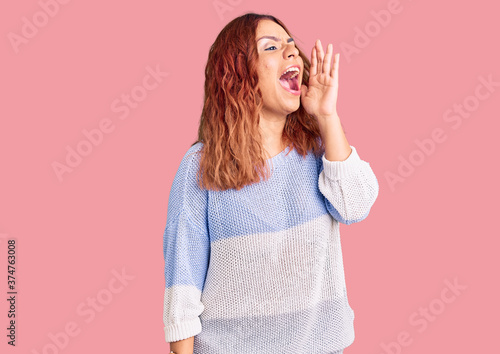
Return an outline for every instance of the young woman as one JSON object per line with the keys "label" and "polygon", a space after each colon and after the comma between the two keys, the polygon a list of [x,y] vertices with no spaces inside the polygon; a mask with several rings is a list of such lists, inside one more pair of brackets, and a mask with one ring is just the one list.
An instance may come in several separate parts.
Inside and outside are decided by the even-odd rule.
{"label": "young woman", "polygon": [[354,341],[353,312],[347,298],[338,223],[350,224],[365,219],[378,194],[377,180],[369,164],[361,159],[345,137],[336,108],[338,87],[339,55],[333,56],[333,47],[329,44],[325,54],[319,39],[311,51],[311,62],[296,45],[284,24],[274,16],[248,13],[231,21],[221,32],[210,49],[205,78],[205,98],[197,140],[186,153],[175,176],[170,193],[164,240],[165,273],[164,322],[165,337],[173,353],[230,354],[261,353],[340,353]]}

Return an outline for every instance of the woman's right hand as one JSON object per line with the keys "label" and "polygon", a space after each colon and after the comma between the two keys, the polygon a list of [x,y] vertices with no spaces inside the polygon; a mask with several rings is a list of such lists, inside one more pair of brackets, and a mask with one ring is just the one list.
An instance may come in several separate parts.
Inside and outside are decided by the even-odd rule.
{"label": "woman's right hand", "polygon": [[194,340],[194,336],[189,338],[182,340],[170,343],[170,351],[176,352],[174,353],[176,354],[193,354]]}

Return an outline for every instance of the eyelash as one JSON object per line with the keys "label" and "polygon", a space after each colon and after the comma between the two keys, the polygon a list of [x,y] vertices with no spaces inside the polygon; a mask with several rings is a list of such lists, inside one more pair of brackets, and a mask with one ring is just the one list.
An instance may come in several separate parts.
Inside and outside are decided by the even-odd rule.
{"label": "eyelash", "polygon": [[265,49],[265,51],[267,51],[271,48],[273,48],[271,47],[277,48],[277,47],[273,45],[274,46],[271,46]]}

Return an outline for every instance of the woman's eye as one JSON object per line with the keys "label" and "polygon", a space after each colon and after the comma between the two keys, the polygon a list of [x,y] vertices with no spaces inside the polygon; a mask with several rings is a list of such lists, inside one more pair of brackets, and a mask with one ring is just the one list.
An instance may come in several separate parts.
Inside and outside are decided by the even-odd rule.
{"label": "woman's eye", "polygon": [[270,47],[264,50],[266,50],[266,51],[270,49],[271,48],[276,48],[276,46],[272,46]]}

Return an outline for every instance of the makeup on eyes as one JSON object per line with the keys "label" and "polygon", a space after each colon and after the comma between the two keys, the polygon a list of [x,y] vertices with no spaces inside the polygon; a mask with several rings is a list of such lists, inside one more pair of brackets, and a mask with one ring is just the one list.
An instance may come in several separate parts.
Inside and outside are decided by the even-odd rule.
{"label": "makeup on eyes", "polygon": [[[281,42],[281,39],[277,37],[273,36],[263,36],[256,41],[258,41],[262,39],[270,39],[275,41],[276,42]],[[291,37],[287,39],[287,43],[294,41]]]}
{"label": "makeup on eyes", "polygon": [[[282,42],[280,38],[273,36],[263,36],[256,41],[258,41],[262,39],[269,39],[275,42],[281,43]],[[286,43],[294,42],[293,38],[291,37],[286,40]],[[271,47],[265,49],[263,50],[268,50],[268,49],[273,47],[274,46],[269,46]],[[268,45],[269,43],[265,44]]]}

